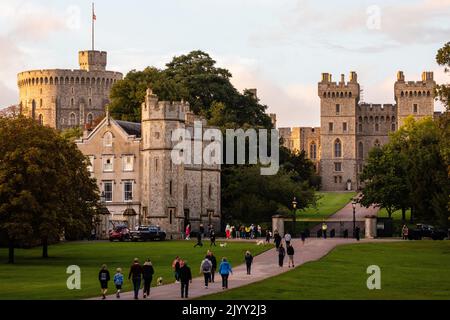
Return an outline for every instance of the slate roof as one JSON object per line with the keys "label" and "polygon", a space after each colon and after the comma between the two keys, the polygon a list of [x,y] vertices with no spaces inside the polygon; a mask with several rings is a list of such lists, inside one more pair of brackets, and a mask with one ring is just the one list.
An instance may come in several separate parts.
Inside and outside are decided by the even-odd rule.
{"label": "slate roof", "polygon": [[135,135],[138,138],[142,137],[141,136],[141,123],[130,122],[124,121],[116,120],[117,124],[123,128],[127,134],[131,135]]}

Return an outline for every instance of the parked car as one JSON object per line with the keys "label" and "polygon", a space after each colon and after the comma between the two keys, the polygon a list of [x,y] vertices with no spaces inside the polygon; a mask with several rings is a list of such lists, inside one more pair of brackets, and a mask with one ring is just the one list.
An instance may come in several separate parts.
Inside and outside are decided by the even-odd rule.
{"label": "parked car", "polygon": [[159,226],[140,226],[137,230],[133,231],[130,232],[130,237],[132,241],[149,241],[157,240],[164,241],[166,238],[166,232],[162,230]]}
{"label": "parked car", "polygon": [[122,242],[130,239],[130,232],[127,226],[118,226],[109,232],[109,239],[111,242],[114,241],[120,241]]}
{"label": "parked car", "polygon": [[411,240],[420,240],[423,238],[430,238],[434,240],[444,240],[447,236],[448,238],[448,231],[436,229],[434,226],[423,224],[416,224],[416,229],[412,230],[409,231],[408,238]]}

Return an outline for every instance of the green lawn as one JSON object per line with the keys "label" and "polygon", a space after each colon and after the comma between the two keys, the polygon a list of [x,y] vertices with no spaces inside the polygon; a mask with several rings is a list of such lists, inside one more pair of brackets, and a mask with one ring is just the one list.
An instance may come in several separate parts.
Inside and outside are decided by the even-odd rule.
{"label": "green lawn", "polygon": [[[16,249],[16,265],[7,265],[7,249],[0,249],[0,299],[78,299],[92,297],[99,295],[98,271],[103,263],[107,264],[112,277],[117,267],[121,267],[126,277],[133,259],[137,257],[142,261],[149,257],[152,261],[155,269],[154,282],[158,276],[162,276],[165,283],[171,283],[174,279],[171,264],[177,254],[188,261],[194,277],[199,276],[198,272],[200,263],[209,247],[209,241],[206,241],[203,248],[193,248],[194,241],[167,241],[165,242],[127,243],[93,242],[80,242],[61,244],[50,246],[49,253],[51,257],[47,260],[41,259],[41,248],[21,249]],[[243,263],[244,251],[249,250],[255,255],[271,247],[258,246],[254,243],[232,242],[223,248],[219,246],[212,248],[218,260],[225,255],[234,266]],[[67,277],[66,268],[70,265],[78,265],[81,269],[81,290],[68,290],[66,286]],[[126,280],[124,290],[128,291],[132,290],[130,283]],[[110,283],[110,289],[114,285]]]}
{"label": "green lawn", "polygon": [[[396,221],[401,221],[402,219],[402,211],[400,210],[398,211],[397,211],[392,214],[392,219]],[[387,213],[386,209],[381,209],[380,211],[379,209],[378,217],[383,217],[387,218],[388,216],[388,211]],[[412,211],[408,210],[406,212],[406,220],[409,221],[410,219],[411,212]]]}
{"label": "green lawn", "polygon": [[305,210],[300,210],[296,213],[300,220],[309,219],[316,219],[321,220],[326,219],[341,209],[347,204],[352,201],[352,198],[356,196],[356,193],[350,192],[318,192],[317,194],[320,198],[317,202],[316,208],[310,207]]}
{"label": "green lawn", "polygon": [[[204,299],[218,299],[222,300],[233,299],[271,300],[332,299],[450,299],[450,241],[421,241],[417,242],[405,241],[406,242],[349,245],[338,247],[328,255],[319,261],[309,263],[285,274],[268,279],[261,282],[207,297]],[[381,290],[368,290],[366,286],[367,277],[366,270],[369,265],[378,265],[381,269]]]}

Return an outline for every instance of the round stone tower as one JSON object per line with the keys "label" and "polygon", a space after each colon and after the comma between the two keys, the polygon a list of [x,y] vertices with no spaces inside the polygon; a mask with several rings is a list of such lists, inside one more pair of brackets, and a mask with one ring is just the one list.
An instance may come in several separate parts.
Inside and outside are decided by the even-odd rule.
{"label": "round stone tower", "polygon": [[105,108],[109,101],[109,94],[113,84],[118,80],[122,80],[122,74],[118,72],[106,71],[107,59],[107,53],[99,51],[80,51],[79,56],[80,69],[76,70],[59,69],[26,71],[18,74],[19,102],[21,114],[37,120],[44,125],[63,130],[64,129],[83,126],[92,123],[95,119],[105,115]]}

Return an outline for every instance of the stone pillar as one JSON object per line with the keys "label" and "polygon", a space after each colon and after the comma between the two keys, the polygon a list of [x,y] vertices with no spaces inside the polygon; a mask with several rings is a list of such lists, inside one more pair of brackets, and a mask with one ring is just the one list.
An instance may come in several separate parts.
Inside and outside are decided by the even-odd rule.
{"label": "stone pillar", "polygon": [[272,217],[272,232],[275,233],[275,231],[279,231],[278,232],[281,237],[284,237],[284,217],[280,215],[276,215]]}
{"label": "stone pillar", "polygon": [[369,239],[373,239],[376,238],[377,234],[377,217],[375,216],[366,216],[365,219],[365,238]]}

